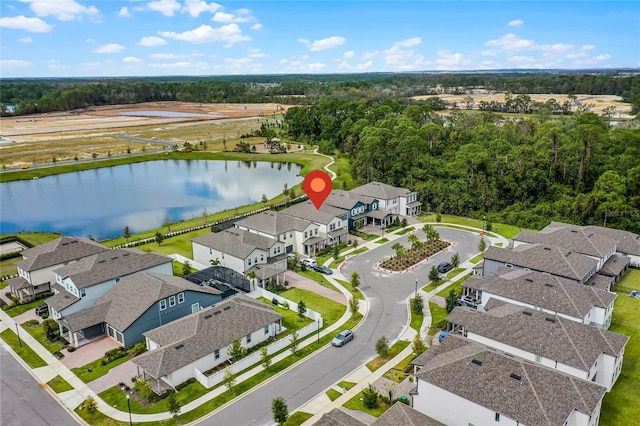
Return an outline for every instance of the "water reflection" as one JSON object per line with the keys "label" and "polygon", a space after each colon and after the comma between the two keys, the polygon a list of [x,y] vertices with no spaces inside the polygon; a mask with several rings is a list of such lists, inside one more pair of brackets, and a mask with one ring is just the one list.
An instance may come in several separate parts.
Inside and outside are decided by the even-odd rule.
{"label": "water reflection", "polygon": [[259,202],[264,194],[271,198],[279,194],[285,182],[290,187],[301,182],[299,165],[272,168],[269,162],[239,161],[236,167],[227,168],[227,161],[181,160],[168,160],[140,163],[52,176],[34,180],[9,182],[0,184],[0,233],[9,233],[23,230],[61,233],[103,239],[121,236],[126,225],[132,233],[163,226],[168,216],[175,221],[201,217],[205,208],[209,214],[251,203]]}

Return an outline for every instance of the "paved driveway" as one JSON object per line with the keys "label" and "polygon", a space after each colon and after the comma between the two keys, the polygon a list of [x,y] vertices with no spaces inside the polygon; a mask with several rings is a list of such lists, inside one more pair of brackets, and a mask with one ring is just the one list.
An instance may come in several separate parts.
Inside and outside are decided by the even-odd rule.
{"label": "paved driveway", "polygon": [[131,379],[132,377],[137,375],[137,368],[130,359],[129,361],[111,369],[107,374],[87,384],[94,392],[98,393],[117,385],[122,382],[123,383],[130,387],[133,386]]}
{"label": "paved driveway", "polygon": [[105,352],[120,346],[116,341],[106,336],[79,348],[75,351],[70,353],[66,350],[62,350],[65,356],[60,361],[68,368],[74,368],[83,366],[104,356]]}
{"label": "paved driveway", "polygon": [[[402,274],[387,274],[375,269],[373,265],[383,258],[394,253],[390,243],[374,248],[349,261],[342,272],[345,277],[356,271],[361,275],[361,288],[365,293],[370,303],[370,312],[365,321],[354,331],[356,338],[345,347],[337,348],[329,346],[285,373],[259,387],[239,400],[202,421],[205,425],[273,425],[271,401],[276,396],[285,397],[290,413],[362,365],[375,355],[375,341],[383,334],[393,341],[400,335],[408,319],[406,299],[414,292],[416,278],[423,287],[428,281],[428,274],[431,267],[444,260],[449,260],[454,251],[442,253],[432,257],[417,268]],[[436,227],[443,239],[449,239],[456,242],[454,250],[459,252],[462,262],[476,254],[479,241],[478,234],[450,228]],[[407,235],[397,240],[408,246]],[[418,230],[418,235],[424,239],[422,232]]]}
{"label": "paved driveway", "polygon": [[292,271],[287,271],[287,279],[290,286],[310,291],[317,294],[344,305],[348,304],[347,303],[345,296],[339,292],[323,286],[313,280],[311,280]]}

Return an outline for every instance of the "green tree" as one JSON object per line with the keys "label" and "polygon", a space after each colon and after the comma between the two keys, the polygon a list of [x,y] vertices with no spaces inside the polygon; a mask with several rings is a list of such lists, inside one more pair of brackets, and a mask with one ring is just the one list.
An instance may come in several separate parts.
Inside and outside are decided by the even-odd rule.
{"label": "green tree", "polygon": [[408,237],[408,241],[410,242],[412,250],[416,250],[420,249],[425,246],[424,245],[424,244],[419,238],[416,234],[410,234]]}
{"label": "green tree", "polygon": [[407,253],[406,249],[403,245],[399,243],[395,243],[391,248],[392,249],[396,252],[396,256],[399,258],[403,258],[406,254]]}
{"label": "green tree", "polygon": [[59,329],[58,325],[56,321],[52,319],[47,319],[42,322],[42,327],[45,335],[48,340],[52,341],[57,339],[58,335]]}
{"label": "green tree", "polygon": [[268,201],[268,198],[266,194],[263,194],[262,197],[262,202],[265,206]]}
{"label": "green tree", "polygon": [[155,239],[157,243],[159,246],[161,245],[164,238],[164,237],[161,232],[157,231],[155,234]]}
{"label": "green tree", "polygon": [[297,332],[294,332],[291,336],[290,343],[291,341],[291,351],[294,355],[297,353],[298,347],[300,342],[299,337]]}
{"label": "green tree", "polygon": [[432,267],[429,273],[429,279],[432,284],[437,282],[440,280],[440,276],[435,266],[432,266]]}
{"label": "green tree", "polygon": [[298,315],[300,319],[304,319],[307,309],[305,302],[302,300],[301,299],[298,303]]}
{"label": "green tree", "polygon": [[412,311],[416,314],[422,314],[424,309],[424,302],[422,297],[420,294],[416,294],[416,296],[412,299],[411,300],[411,305]]}
{"label": "green tree", "polygon": [[181,410],[181,406],[175,395],[175,392],[172,392],[167,399],[169,412],[172,414],[173,418],[177,418],[179,415]]}
{"label": "green tree", "polygon": [[210,259],[209,262],[212,266],[215,266],[220,265],[221,262],[219,258],[215,258],[217,259]]}
{"label": "green tree", "polygon": [[234,388],[236,384],[236,380],[233,372],[229,366],[225,368],[224,373],[224,377],[223,381],[227,387],[228,391],[230,391]]}
{"label": "green tree", "polygon": [[288,409],[286,402],[283,397],[277,397],[272,400],[272,408],[273,418],[275,422],[279,425],[284,424],[287,420],[289,416]]}
{"label": "green tree", "polygon": [[453,254],[451,258],[451,263],[454,268],[458,268],[458,267],[460,263],[460,257],[458,252],[457,252]]}
{"label": "green tree", "polygon": [[369,409],[373,409],[377,407],[378,403],[378,394],[373,387],[370,385],[362,391],[363,396],[362,401],[364,406]]}
{"label": "green tree", "polygon": [[355,289],[359,288],[360,284],[360,277],[358,273],[354,271],[351,275],[351,278],[350,282],[351,284],[354,288]]}
{"label": "green tree", "polygon": [[484,238],[481,238],[479,243],[478,245],[478,249],[480,252],[484,252],[485,251],[487,247],[486,242]]}
{"label": "green tree", "polygon": [[128,244],[129,240],[130,236],[131,236],[129,227],[125,225],[124,232],[123,236],[126,238]]}
{"label": "green tree", "polygon": [[451,313],[458,303],[458,296],[455,290],[451,289],[446,299],[446,309],[448,313]]}
{"label": "green tree", "polygon": [[231,358],[233,362],[237,362],[246,355],[246,349],[242,345],[240,339],[236,339],[227,349],[227,355]]}
{"label": "green tree", "polygon": [[418,355],[425,351],[426,347],[424,342],[419,333],[415,335],[415,336],[412,343],[412,349],[415,354]]}
{"label": "green tree", "polygon": [[190,274],[192,270],[189,260],[186,260],[182,268],[182,276]]}
{"label": "green tree", "polygon": [[250,271],[250,272],[246,274],[246,276],[250,281],[252,289],[255,288],[255,280],[257,277],[255,271]]}
{"label": "green tree", "polygon": [[84,401],[83,406],[84,409],[91,418],[93,418],[97,412],[98,411],[98,407],[96,402],[94,398],[93,397],[89,397]]}
{"label": "green tree", "polygon": [[333,250],[332,251],[334,260],[337,260],[340,256],[340,249],[338,245],[337,244],[333,246]]}
{"label": "green tree", "polygon": [[356,317],[355,316],[358,311],[359,307],[359,300],[356,298],[352,296],[349,300],[348,305],[350,313],[351,311],[352,317]]}
{"label": "green tree", "polygon": [[387,338],[383,335],[376,341],[375,348],[376,352],[381,358],[385,358],[388,356],[389,350],[389,342]]}
{"label": "green tree", "polygon": [[271,358],[269,357],[268,350],[266,346],[262,346],[260,349],[261,355],[261,363],[263,367],[265,370],[269,368],[271,364]]}

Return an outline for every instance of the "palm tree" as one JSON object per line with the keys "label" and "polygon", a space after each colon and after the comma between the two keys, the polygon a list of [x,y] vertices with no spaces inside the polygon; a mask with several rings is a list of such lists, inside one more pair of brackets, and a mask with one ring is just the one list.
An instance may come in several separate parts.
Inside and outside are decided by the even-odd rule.
{"label": "palm tree", "polygon": [[246,277],[251,280],[250,281],[252,285],[252,288],[256,286],[255,285],[254,281],[257,277],[255,271],[250,271],[250,272],[246,274]]}
{"label": "palm tree", "polygon": [[394,251],[395,249],[396,255],[399,259],[400,258],[404,257],[406,254],[406,250],[404,246],[403,247],[400,243],[396,243],[391,247]]}
{"label": "palm tree", "polygon": [[216,266],[220,265],[221,262],[219,258],[215,258],[217,259],[212,259],[209,261],[212,266]]}
{"label": "palm tree", "polygon": [[423,248],[424,244],[423,243],[418,237],[417,235],[413,234],[412,234],[408,236],[408,240],[411,244],[412,251],[413,250],[417,250]]}

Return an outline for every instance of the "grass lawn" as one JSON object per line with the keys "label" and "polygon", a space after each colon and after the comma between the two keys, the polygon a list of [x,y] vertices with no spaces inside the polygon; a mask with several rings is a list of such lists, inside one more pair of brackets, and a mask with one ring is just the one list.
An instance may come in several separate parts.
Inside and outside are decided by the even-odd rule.
{"label": "grass lawn", "polygon": [[[625,349],[623,367],[620,375],[612,390],[605,395],[602,406],[601,415],[601,424],[617,426],[622,426],[630,424],[630,419],[640,419],[640,393],[638,389],[640,385],[640,299],[631,298],[627,293],[618,292],[618,297],[616,298],[610,330],[630,337]],[[629,288],[638,288],[640,283],[640,269],[629,269],[618,285]]]}
{"label": "grass lawn", "polygon": [[429,292],[436,289],[438,286],[445,282],[444,280],[439,280],[434,283],[431,283],[426,286],[425,286],[421,289],[426,292]]}
{"label": "grass lawn", "polygon": [[46,298],[23,304],[17,305],[5,311],[10,317],[14,317],[21,314],[33,309],[42,304],[46,302]]}
{"label": "grass lawn", "polygon": [[50,342],[45,335],[44,330],[41,324],[35,327],[29,327],[22,323],[22,328],[31,335],[43,346],[52,354],[59,351],[63,348],[63,344],[57,341],[55,342]]}
{"label": "grass lawn", "polygon": [[476,264],[483,260],[484,254],[485,253],[481,253],[477,255],[468,261],[471,263]]}
{"label": "grass lawn", "polygon": [[[17,274],[18,270],[16,264],[22,260],[23,260],[22,256],[17,257],[0,261],[0,276],[7,276]],[[3,288],[9,283],[3,282],[4,286],[0,288]]]}
{"label": "grass lawn", "polygon": [[[321,285],[325,287],[340,293],[340,291],[331,283],[327,280],[323,274],[309,270],[304,271],[300,271],[297,273],[307,278],[317,282]],[[298,301],[293,301],[296,302]]]}
{"label": "grass lawn", "polygon": [[310,418],[313,417],[313,414],[304,412],[296,412],[292,414],[291,414],[283,424],[282,426],[297,426],[301,425],[305,422]]}
{"label": "grass lawn", "polygon": [[[357,185],[351,174],[352,167],[347,154],[338,154],[334,157],[336,162],[328,168],[336,173],[337,177],[333,181],[333,189],[344,189],[348,190],[353,188]],[[345,182],[346,184],[346,189],[345,186]]]}
{"label": "grass lawn", "polygon": [[456,268],[451,271],[447,273],[447,279],[451,279],[460,273],[464,271],[464,268]]}
{"label": "grass lawn", "polygon": [[376,407],[372,409],[365,407],[362,401],[363,394],[360,392],[342,406],[349,409],[361,411],[371,415],[377,418],[381,416],[389,407],[389,406],[379,399]]}
{"label": "grass lawn", "polygon": [[[448,223],[474,227],[477,228],[482,229],[483,225],[483,219],[475,219],[456,216],[443,214],[442,217],[442,223]],[[516,226],[498,223],[492,223],[492,231],[501,235],[507,238],[513,238],[523,229]],[[436,213],[424,214],[418,217],[418,220],[425,222],[436,222]]]}
{"label": "grass lawn", "polygon": [[389,242],[388,238],[384,237],[380,239],[375,241],[378,244],[383,244]]}
{"label": "grass lawn", "polygon": [[344,381],[340,381],[337,386],[344,388],[347,390],[351,389],[352,387],[356,385],[356,383],[352,382]]}
{"label": "grass lawn", "polygon": [[73,388],[67,381],[60,376],[58,375],[49,381],[47,384],[53,391],[57,393],[61,393],[70,390],[74,389]]}
{"label": "grass lawn", "polygon": [[365,252],[369,250],[368,249],[367,247],[362,247],[360,248],[359,248],[350,253],[349,252],[349,256],[352,256],[360,254]]}
{"label": "grass lawn", "polygon": [[368,363],[366,365],[372,372],[375,371],[407,347],[411,343],[406,340],[399,340],[393,345],[389,349],[388,356],[384,358],[378,356]]}
{"label": "grass lawn", "polygon": [[126,356],[121,358],[117,359],[110,363],[106,365],[102,365],[101,362],[103,358],[98,359],[81,367],[72,368],[71,371],[79,377],[83,382],[88,383],[108,373],[110,369],[119,365],[131,359]]}
{"label": "grass lawn", "polygon": [[323,317],[325,327],[326,326],[332,324],[340,318],[346,310],[346,306],[306,290],[296,288],[292,288],[281,293],[279,295],[296,303],[303,300],[308,308],[320,313]]}
{"label": "grass lawn", "polygon": [[412,226],[407,228],[406,228],[399,231],[395,232],[396,235],[404,235],[409,232],[414,230],[416,228]]}
{"label": "grass lawn", "polygon": [[0,337],[32,368],[36,368],[45,366],[48,364],[28,346],[24,343],[20,344],[18,337],[13,330],[8,329],[0,333]]}
{"label": "grass lawn", "polygon": [[447,318],[448,314],[445,308],[441,307],[433,302],[429,302],[429,307],[432,317],[432,325],[434,325],[441,321],[443,321]]}
{"label": "grass lawn", "polygon": [[436,294],[439,296],[445,297],[446,298],[449,294],[450,290],[453,289],[459,295],[462,289],[462,283],[472,275],[469,274],[459,280],[455,281],[454,283],[438,293]]}
{"label": "grass lawn", "polygon": [[338,282],[348,290],[349,290],[356,299],[364,300],[364,295],[360,291],[355,289],[351,284],[350,282],[343,280],[336,279],[337,283]]}
{"label": "grass lawn", "polygon": [[[285,309],[277,305],[274,310],[285,317],[282,320],[282,325],[286,328],[292,332],[295,330],[301,329],[313,321],[305,316],[302,320],[297,313],[289,309]],[[259,298],[259,300],[273,307],[272,303],[267,299],[263,298]]]}
{"label": "grass lawn", "polygon": [[342,393],[334,389],[330,389],[325,392],[328,397],[329,397],[331,401],[335,401],[337,399],[341,396],[342,396]]}
{"label": "grass lawn", "polygon": [[[417,331],[419,334],[424,317],[423,313],[416,314],[413,310],[414,309],[410,309],[411,315],[410,327]],[[413,301],[413,297],[410,302],[410,306],[411,308]]]}
{"label": "grass lawn", "polygon": [[386,372],[383,376],[384,377],[395,382],[400,383],[405,379],[407,375],[404,371],[412,360],[417,356],[414,352],[404,359],[393,368]]}

